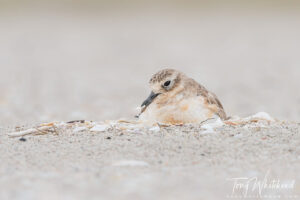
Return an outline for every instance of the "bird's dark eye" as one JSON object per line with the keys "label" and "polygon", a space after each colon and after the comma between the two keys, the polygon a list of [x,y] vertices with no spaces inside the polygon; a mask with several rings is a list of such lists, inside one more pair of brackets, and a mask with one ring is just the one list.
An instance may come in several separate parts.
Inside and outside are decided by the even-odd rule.
{"label": "bird's dark eye", "polygon": [[165,87],[169,86],[171,82],[172,81],[166,81],[164,84]]}

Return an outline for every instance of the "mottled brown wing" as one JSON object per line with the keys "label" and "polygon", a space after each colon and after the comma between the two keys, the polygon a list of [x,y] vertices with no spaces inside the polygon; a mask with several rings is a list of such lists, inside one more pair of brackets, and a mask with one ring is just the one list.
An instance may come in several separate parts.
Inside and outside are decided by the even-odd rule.
{"label": "mottled brown wing", "polygon": [[214,93],[208,92],[208,101],[210,104],[217,105],[218,109],[217,113],[222,120],[225,120],[226,118],[226,114],[223,107],[221,103],[218,99],[216,95]]}
{"label": "mottled brown wing", "polygon": [[203,86],[198,83],[199,87],[198,86],[197,94],[198,96],[202,96],[206,99],[207,103],[208,105],[209,103],[209,108],[215,112],[222,120],[225,120],[226,118],[226,114],[221,103],[218,99],[216,95],[214,93],[210,92]]}

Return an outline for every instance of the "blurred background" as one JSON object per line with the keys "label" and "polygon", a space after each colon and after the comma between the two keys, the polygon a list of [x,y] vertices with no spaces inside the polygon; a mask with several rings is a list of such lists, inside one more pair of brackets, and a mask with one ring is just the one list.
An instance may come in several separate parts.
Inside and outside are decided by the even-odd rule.
{"label": "blurred background", "polygon": [[0,126],[17,125],[58,120],[64,121],[78,119],[97,120],[131,118],[136,114],[136,109],[149,94],[148,81],[153,73],[163,68],[174,68],[184,72],[212,91],[216,93],[229,115],[245,116],[261,111],[269,112],[274,118],[299,121],[300,111],[299,75],[300,71],[300,2],[284,0],[230,1],[103,1],[82,0],[72,1],[28,1],[0,0]]}

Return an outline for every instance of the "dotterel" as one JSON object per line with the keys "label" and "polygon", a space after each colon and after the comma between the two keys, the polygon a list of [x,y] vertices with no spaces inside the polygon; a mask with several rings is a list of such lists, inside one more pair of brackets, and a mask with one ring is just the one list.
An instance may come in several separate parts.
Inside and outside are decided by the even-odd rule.
{"label": "dotterel", "polygon": [[209,91],[193,79],[178,71],[173,69],[164,69],[153,75],[149,82],[152,91],[149,97],[142,103],[141,112],[138,117],[140,121],[144,121],[156,123],[171,124],[199,123],[211,118],[219,117],[223,120],[226,120],[226,115],[222,105],[215,94]]}

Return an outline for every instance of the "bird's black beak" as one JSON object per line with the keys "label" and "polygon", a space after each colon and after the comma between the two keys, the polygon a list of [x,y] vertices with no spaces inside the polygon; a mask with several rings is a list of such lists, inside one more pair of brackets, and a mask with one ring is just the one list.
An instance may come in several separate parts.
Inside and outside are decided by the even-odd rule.
{"label": "bird's black beak", "polygon": [[159,94],[160,96],[160,93],[155,94],[153,91],[152,91],[148,98],[143,102],[141,106],[141,110],[140,114],[139,114],[134,117],[138,118],[139,118],[139,117],[146,109],[153,101]]}
{"label": "bird's black beak", "polygon": [[153,101],[160,93],[154,94],[156,93],[152,92],[151,93],[147,99],[142,103],[141,107],[146,107],[150,105]]}

